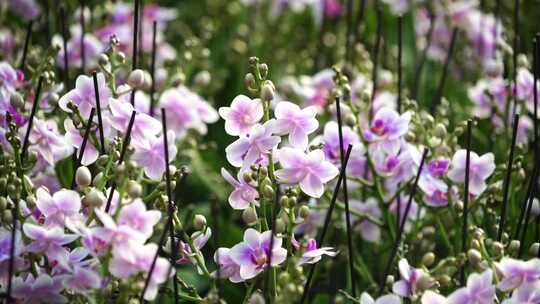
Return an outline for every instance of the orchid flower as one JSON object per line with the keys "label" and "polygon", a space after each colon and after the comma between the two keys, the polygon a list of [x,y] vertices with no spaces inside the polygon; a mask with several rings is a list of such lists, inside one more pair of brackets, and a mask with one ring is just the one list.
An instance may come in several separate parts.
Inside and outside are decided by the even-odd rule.
{"label": "orchid flower", "polygon": [[[149,136],[143,141],[134,142],[135,151],[132,158],[139,166],[143,168],[145,173],[150,179],[160,181],[166,169],[165,156],[164,151],[165,151],[163,135],[159,136],[160,137]],[[174,159],[177,153],[177,149],[175,143],[175,135],[174,131],[170,130],[167,133],[168,147],[169,159]]]}
{"label": "orchid flower", "polygon": [[243,171],[240,170],[237,181],[225,168],[221,168],[221,173],[222,177],[232,186],[234,187],[234,191],[230,195],[228,201],[231,207],[236,210],[243,210],[249,207],[251,203],[258,205],[258,201],[259,195],[257,190],[252,186],[244,181],[243,175]]}
{"label": "orchid flower", "polygon": [[302,109],[297,105],[287,101],[283,101],[278,103],[274,111],[276,119],[274,131],[277,134],[282,135],[289,134],[288,139],[290,144],[294,147],[304,149],[308,146],[308,135],[312,133],[317,129],[319,124],[315,117],[317,113],[317,109],[313,106]]}
{"label": "orchid flower", "polygon": [[[487,188],[485,181],[494,171],[495,169],[494,157],[493,153],[487,153],[479,157],[475,152],[470,151],[469,190],[471,194],[478,196]],[[453,181],[463,183],[465,179],[466,163],[466,150],[460,149],[454,155],[452,161],[452,167],[448,173],[448,177]]]}
{"label": "orchid flower", "polygon": [[251,99],[244,95],[239,95],[233,99],[230,107],[222,107],[218,110],[220,115],[225,121],[225,130],[227,134],[235,136],[244,136],[251,133],[253,127],[262,119],[264,112],[262,103],[260,99]]}
{"label": "orchid flower", "polygon": [[[76,80],[75,88],[67,93],[59,99],[58,103],[61,109],[66,112],[70,113],[73,111],[68,107],[68,103],[72,102],[77,108],[83,118],[87,119],[89,116],[92,108],[97,108],[93,78],[85,75],[79,75]],[[109,100],[112,96],[112,93],[106,82],[105,77],[103,73],[97,73],[97,80],[101,108],[104,109],[109,105]]]}
{"label": "orchid flower", "polygon": [[40,212],[45,216],[45,224],[63,227],[65,222],[66,218],[74,217],[78,215],[81,207],[81,202],[79,194],[75,191],[63,189],[56,192],[51,196],[48,191],[43,188],[39,188],[36,192],[36,204]]}

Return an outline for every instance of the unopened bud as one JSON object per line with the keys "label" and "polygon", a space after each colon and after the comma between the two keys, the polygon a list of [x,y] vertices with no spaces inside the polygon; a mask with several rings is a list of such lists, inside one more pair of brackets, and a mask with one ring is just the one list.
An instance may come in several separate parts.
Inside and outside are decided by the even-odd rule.
{"label": "unopened bud", "polygon": [[12,92],[10,98],[10,103],[14,108],[19,109],[23,109],[24,105],[24,100],[22,96],[18,93],[16,92]]}
{"label": "unopened bud", "polygon": [[82,201],[84,205],[91,207],[98,207],[102,206],[105,202],[106,198],[102,192],[94,188],[93,187],[86,195],[83,199]]}
{"label": "unopened bud", "polygon": [[200,87],[204,87],[208,85],[211,81],[211,75],[208,71],[204,70],[197,73],[194,78],[194,85]]}
{"label": "unopened bud", "polygon": [[82,187],[86,187],[90,185],[92,181],[92,178],[90,170],[85,166],[80,166],[78,169],[77,167],[75,179],[77,185]]}
{"label": "unopened bud", "polygon": [[205,228],[207,224],[206,219],[203,215],[199,214],[196,214],[193,220],[193,227],[197,230],[202,230]]}
{"label": "unopened bud", "polygon": [[248,226],[252,226],[256,224],[258,221],[258,217],[256,211],[252,208],[246,208],[242,213],[242,218],[244,221]]}
{"label": "unopened bud", "polygon": [[424,255],[422,258],[422,264],[426,266],[426,267],[430,267],[434,263],[435,259],[435,254],[433,252],[429,252],[425,254]]}
{"label": "unopened bud", "polygon": [[143,70],[139,69],[134,69],[129,75],[128,79],[128,83],[132,88],[136,89],[140,89],[144,87],[145,83],[145,74]]}
{"label": "unopened bud", "polygon": [[272,101],[274,98],[275,93],[275,89],[273,83],[270,81],[265,81],[261,91],[261,99],[265,101]]}
{"label": "unopened bud", "polygon": [[310,213],[310,210],[308,206],[304,205],[299,208],[299,212],[298,212],[300,217],[304,219],[308,218]]}
{"label": "unopened bud", "polygon": [[467,253],[467,257],[469,262],[473,265],[476,265],[482,261],[482,256],[480,252],[478,250],[474,249],[469,249]]}
{"label": "unopened bud", "polygon": [[128,182],[127,191],[128,195],[133,198],[137,198],[141,196],[143,191],[142,187],[138,182],[131,180]]}

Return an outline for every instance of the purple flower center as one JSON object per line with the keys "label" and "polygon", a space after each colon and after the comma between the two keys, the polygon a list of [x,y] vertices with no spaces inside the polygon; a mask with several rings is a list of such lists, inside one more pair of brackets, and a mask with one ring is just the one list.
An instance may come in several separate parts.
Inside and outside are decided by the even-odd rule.
{"label": "purple flower center", "polygon": [[385,125],[383,120],[379,119],[378,119],[373,122],[371,129],[372,132],[380,136],[385,134]]}
{"label": "purple flower center", "polygon": [[267,255],[265,251],[261,248],[257,248],[257,249],[253,251],[251,256],[252,262],[258,266],[264,266],[267,262]]}

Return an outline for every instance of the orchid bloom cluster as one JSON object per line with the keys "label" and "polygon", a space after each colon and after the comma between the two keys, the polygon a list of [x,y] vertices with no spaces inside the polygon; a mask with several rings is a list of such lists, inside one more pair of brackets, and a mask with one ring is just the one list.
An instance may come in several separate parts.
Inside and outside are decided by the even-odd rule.
{"label": "orchid bloom cluster", "polygon": [[[535,129],[537,96],[534,69],[530,59],[507,46],[508,25],[475,1],[382,0],[385,18],[406,14],[414,25],[405,36],[414,37],[413,46],[434,65],[444,64],[452,46],[467,63],[455,59],[444,71],[461,86],[445,90],[429,112],[422,97],[409,95],[408,82],[389,59],[396,60],[388,33],[384,38],[384,58],[374,57],[361,42],[370,25],[352,25],[354,18],[363,19],[361,2],[330,0],[291,0],[185,1],[178,10],[149,3],[141,6],[117,1],[84,5],[66,11],[67,33],[51,33],[49,1],[9,0],[0,3],[0,19],[16,20],[0,25],[0,297],[11,303],[127,303],[170,300],[203,303],[245,303],[350,302],[364,304],[540,304],[540,206],[537,189],[540,163]],[[312,26],[320,41],[307,46],[280,68],[283,49],[268,50],[265,39],[283,42],[278,34],[300,26]],[[268,54],[268,61],[249,56],[246,74],[231,67],[217,46],[230,37],[233,51]],[[25,49],[23,21],[32,34],[47,28],[48,35],[29,38],[30,48],[20,59],[19,49]],[[329,58],[300,63],[312,49]],[[515,75],[504,70],[508,55],[514,55]],[[343,50],[336,45],[343,30],[350,50]],[[241,75],[247,89],[230,88]],[[231,20],[245,12],[253,23]],[[133,40],[135,24],[139,27],[138,44]],[[269,21],[266,28],[259,27],[260,20]],[[332,68],[324,61],[337,59]]]}

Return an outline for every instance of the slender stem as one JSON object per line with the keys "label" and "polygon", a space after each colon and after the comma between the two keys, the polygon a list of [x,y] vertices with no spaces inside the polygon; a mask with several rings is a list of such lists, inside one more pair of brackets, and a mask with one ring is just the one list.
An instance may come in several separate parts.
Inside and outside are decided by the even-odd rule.
{"label": "slender stem", "polygon": [[151,77],[152,83],[151,81],[150,96],[150,116],[154,116],[155,96],[156,87],[155,78],[155,74],[156,52],[156,40],[157,22],[155,21],[153,22],[152,43],[151,68],[150,69]]}
{"label": "slender stem", "polygon": [[[356,280],[354,268],[354,248],[352,238],[352,232],[350,215],[347,184],[347,180],[346,171],[343,174],[343,195],[345,207],[346,222],[347,234],[347,239],[349,258],[349,267],[351,284],[352,294],[356,298]],[[338,126],[338,132],[340,148],[340,156],[341,166],[345,165],[344,164],[344,158],[345,156],[343,135],[342,126],[342,122],[340,101],[340,97],[336,97],[336,106]]]}
{"label": "slender stem", "polygon": [[91,129],[91,127],[93,119],[95,112],[95,108],[92,108],[90,114],[87,124],[85,128],[85,132],[83,138],[83,140],[81,144],[79,154],[76,160],[74,171],[74,173],[71,186],[72,189],[75,189],[76,183],[76,172],[82,161],[87,143]]}
{"label": "slender stem", "polygon": [[29,136],[33,125],[33,121],[39,105],[39,99],[42,87],[43,80],[44,80],[43,76],[40,76],[34,98],[34,102],[32,106],[31,113],[28,121],[28,125],[24,139],[22,148],[21,153],[21,160],[24,162],[26,156],[29,143]]}
{"label": "slender stem", "polygon": [[97,73],[98,72],[94,71],[92,72],[94,87],[95,97],[97,110],[98,124],[99,133],[100,139],[100,144],[101,154],[105,154],[105,150],[104,131],[102,119],[101,110],[100,98],[98,82],[97,77]]}
{"label": "slender stem", "polygon": [[[325,217],[325,219],[322,231],[318,241],[319,246],[322,247],[330,222],[334,208],[335,208],[337,197],[341,188],[341,184],[344,177],[345,172],[349,158],[352,149],[352,145],[349,145],[347,151],[345,155],[343,166],[341,168],[339,176],[335,187],[330,205]],[[304,291],[300,303],[303,304],[306,300],[309,293],[310,285],[313,278],[314,272],[317,264],[313,264],[308,275],[304,288]]]}
{"label": "slender stem", "polygon": [[392,247],[392,250],[379,285],[379,295],[381,295],[384,289],[386,279],[390,271],[394,259],[396,255],[402,239],[406,222],[407,222],[408,214],[412,205],[412,202],[417,189],[418,183],[425,161],[428,151],[426,147],[423,152],[422,159],[411,190],[407,204],[404,211],[403,222],[399,218],[398,220],[400,223],[399,229],[397,232],[395,241]]}
{"label": "slender stem", "polygon": [[[128,125],[124,140],[122,146],[120,157],[117,165],[121,165],[123,161],[128,147],[130,142],[131,137],[131,133],[135,119],[136,113],[136,111],[133,111]],[[113,194],[116,189],[116,183],[114,182],[110,190],[105,210],[106,213],[108,213],[111,206],[112,198]]]}
{"label": "slender stem", "polygon": [[[362,20],[363,22],[364,14],[365,10],[366,0],[361,0],[360,2],[360,6],[358,11],[357,14],[354,27],[355,29],[353,33],[352,42],[352,46],[351,46],[354,50],[356,43],[357,45],[359,34],[360,36],[360,27]],[[354,65],[356,57],[355,55],[356,53],[355,51],[352,55],[352,64]]]}
{"label": "slender stem", "polygon": [[140,7],[140,0],[135,0],[134,3],[134,10],[133,29],[134,27],[133,34],[132,56],[132,70],[134,70],[137,68],[138,46],[138,34]]}
{"label": "slender stem", "polygon": [[[472,121],[468,119],[467,123],[466,146],[466,156],[465,171],[464,194],[464,204],[463,215],[462,238],[462,252],[466,253],[467,248],[468,236],[468,224],[469,202],[469,191],[470,169],[470,154],[471,150],[472,128]],[[465,264],[461,267],[460,274],[460,280],[461,286],[465,286]]]}
{"label": "slender stem", "polygon": [[30,40],[32,32],[33,20],[32,20],[28,22],[23,51],[22,55],[20,68],[24,75],[26,65],[26,61],[28,49],[29,43],[30,45]]}
{"label": "slender stem", "polygon": [[447,78],[450,63],[452,58],[456,40],[458,32],[458,28],[454,28],[451,38],[450,45],[448,51],[443,68],[443,72],[440,79],[437,91],[436,92],[435,97],[432,102],[430,109],[431,114],[435,113],[436,109],[442,98],[446,80]]}
{"label": "slender stem", "polygon": [[506,221],[508,203],[509,191],[511,182],[511,178],[513,169],[513,161],[516,142],[518,126],[519,124],[519,115],[516,114],[514,117],[513,129],[512,134],[512,141],[510,149],[507,167],[504,183],[503,196],[503,203],[501,211],[501,216],[500,223],[498,231],[497,239],[500,243],[503,234]]}

